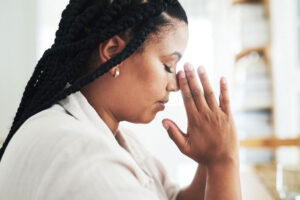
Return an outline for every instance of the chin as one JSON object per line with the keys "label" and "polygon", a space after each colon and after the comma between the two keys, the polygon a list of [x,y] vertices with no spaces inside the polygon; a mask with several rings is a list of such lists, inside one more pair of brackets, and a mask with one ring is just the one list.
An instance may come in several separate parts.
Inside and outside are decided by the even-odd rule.
{"label": "chin", "polygon": [[150,118],[149,117],[147,118],[141,119],[135,122],[135,123],[142,124],[147,124],[153,121],[154,119],[154,117]]}
{"label": "chin", "polygon": [[133,121],[131,122],[141,124],[147,124],[153,121],[157,113],[153,113],[149,114],[143,115],[138,115],[141,117],[139,117]]}
{"label": "chin", "polygon": [[143,122],[146,124],[147,124],[153,121],[155,117],[156,116],[152,117],[152,118],[145,121]]}
{"label": "chin", "polygon": [[125,117],[124,116],[124,120],[132,123],[141,124],[147,124],[151,122],[155,119],[157,112],[158,114],[157,106],[154,111],[154,109],[150,110],[149,109],[147,110],[144,109],[143,112],[137,112],[131,113]]}

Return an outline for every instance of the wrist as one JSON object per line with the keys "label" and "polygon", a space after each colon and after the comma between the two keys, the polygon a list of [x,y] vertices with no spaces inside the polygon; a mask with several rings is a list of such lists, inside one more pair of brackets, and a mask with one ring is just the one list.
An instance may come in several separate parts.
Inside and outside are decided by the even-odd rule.
{"label": "wrist", "polygon": [[207,169],[207,184],[206,188],[205,197],[207,197],[207,199],[224,199],[232,200],[234,199],[239,200],[243,198],[241,198],[240,179],[239,161],[240,160],[235,157],[231,159],[226,160],[228,161],[226,162],[220,163],[213,165],[208,166]]}
{"label": "wrist", "polygon": [[239,168],[239,164],[240,164],[238,153],[237,155],[229,156],[225,158],[218,162],[213,162],[209,164],[206,166],[208,174],[211,171],[218,171],[230,168],[234,169],[235,168]]}

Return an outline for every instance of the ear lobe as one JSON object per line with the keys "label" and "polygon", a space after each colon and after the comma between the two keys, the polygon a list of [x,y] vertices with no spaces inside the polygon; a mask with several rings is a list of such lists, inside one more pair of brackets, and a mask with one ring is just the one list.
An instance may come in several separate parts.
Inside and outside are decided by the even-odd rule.
{"label": "ear lobe", "polygon": [[111,38],[107,40],[100,44],[99,45],[99,56],[102,63],[106,63],[105,62],[113,57],[119,53],[125,48],[126,44],[124,40],[117,35],[116,35]]}

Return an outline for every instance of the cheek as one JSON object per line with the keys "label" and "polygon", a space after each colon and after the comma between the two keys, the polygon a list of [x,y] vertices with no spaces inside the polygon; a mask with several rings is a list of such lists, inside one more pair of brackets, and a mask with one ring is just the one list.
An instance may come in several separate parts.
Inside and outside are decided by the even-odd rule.
{"label": "cheek", "polygon": [[164,73],[160,72],[163,70],[157,70],[155,71],[151,70],[153,71],[148,71],[139,82],[141,95],[142,93],[145,98],[147,95],[147,99],[151,101],[151,102],[155,101],[159,101],[161,98],[165,96],[164,86],[166,81],[166,77]]}
{"label": "cheek", "polygon": [[127,91],[125,97],[122,102],[122,113],[127,115],[131,120],[136,121],[145,121],[149,120],[153,118],[157,112],[157,106],[155,103],[161,99],[166,96],[166,87],[168,75],[160,62],[148,59],[142,60],[132,60],[128,66],[126,74],[131,74],[122,82],[125,84],[121,84],[122,90]]}
{"label": "cheek", "polygon": [[134,86],[133,90],[128,91],[127,97],[123,99],[119,105],[119,109],[120,113],[122,119],[134,123],[147,123],[151,122],[159,111],[159,106],[155,103],[163,98],[165,94],[162,90],[161,84],[156,80],[159,80],[154,78],[149,76],[150,77],[144,77],[144,79]]}
{"label": "cheek", "polygon": [[160,90],[162,89],[162,88],[166,83],[167,79],[166,72],[159,61],[149,61],[144,64],[146,65],[141,66],[141,70],[139,70],[138,80],[137,81],[140,86],[146,91],[151,92],[151,91],[156,93],[157,91],[161,93],[165,92]]}

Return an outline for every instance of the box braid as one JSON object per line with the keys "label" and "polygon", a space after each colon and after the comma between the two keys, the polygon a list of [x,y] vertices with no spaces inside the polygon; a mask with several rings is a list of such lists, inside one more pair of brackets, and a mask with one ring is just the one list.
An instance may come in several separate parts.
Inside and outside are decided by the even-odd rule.
{"label": "box braid", "polygon": [[[15,133],[26,120],[35,114],[50,107],[67,96],[78,91],[84,86],[90,83],[126,59],[135,52],[141,49],[142,45],[150,34],[158,32],[160,26],[166,26],[169,22],[162,14],[163,12],[176,19],[188,23],[187,17],[185,11],[177,0],[136,0],[70,0],[62,15],[53,45],[49,49],[45,51],[42,57],[37,64],[33,73],[25,88],[22,98],[9,133],[3,145],[0,150],[0,161],[9,142]],[[91,54],[98,46],[101,43],[119,33],[130,32],[131,38],[124,49],[120,53],[104,63],[93,72],[85,75],[76,81],[74,80],[82,69],[86,65]],[[72,83],[70,87],[64,88],[67,82]]]}

